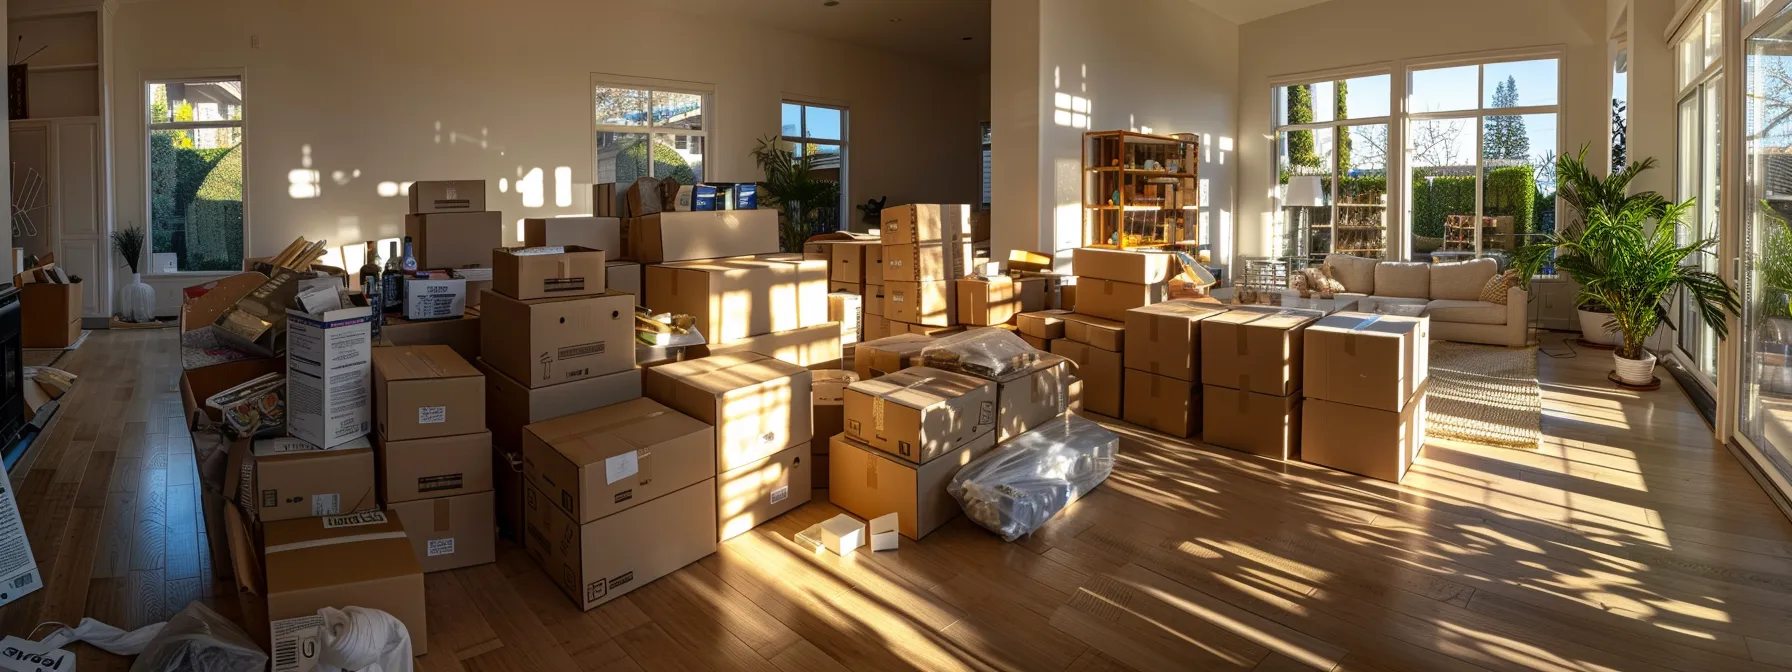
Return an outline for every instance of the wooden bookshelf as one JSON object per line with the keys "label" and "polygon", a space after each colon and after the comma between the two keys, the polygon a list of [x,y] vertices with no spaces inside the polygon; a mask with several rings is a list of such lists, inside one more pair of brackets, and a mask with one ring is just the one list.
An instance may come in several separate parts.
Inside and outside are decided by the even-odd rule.
{"label": "wooden bookshelf", "polygon": [[1083,202],[1085,213],[1083,245],[1126,248],[1159,246],[1198,240],[1198,196],[1199,141],[1191,134],[1168,136],[1123,131],[1086,132],[1083,158],[1084,176]]}

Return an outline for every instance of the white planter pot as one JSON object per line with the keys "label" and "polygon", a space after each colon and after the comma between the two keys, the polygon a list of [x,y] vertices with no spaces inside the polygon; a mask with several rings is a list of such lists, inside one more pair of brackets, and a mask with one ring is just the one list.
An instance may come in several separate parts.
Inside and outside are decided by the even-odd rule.
{"label": "white planter pot", "polygon": [[120,287],[117,301],[118,309],[118,318],[123,321],[135,323],[148,322],[155,320],[155,292],[153,288],[142,282],[140,273],[132,273],[130,284]]}
{"label": "white planter pot", "polygon": [[1657,360],[1654,354],[1645,351],[1644,359],[1638,360],[1628,359],[1613,353],[1616,372],[1620,381],[1630,385],[1642,386],[1651,384],[1654,378],[1653,373]]}
{"label": "white planter pot", "polygon": [[1622,333],[1617,331],[1607,331],[1606,325],[1612,318],[1611,314],[1595,312],[1584,310],[1577,310],[1583,340],[1590,343],[1617,346],[1622,344],[1623,340]]}

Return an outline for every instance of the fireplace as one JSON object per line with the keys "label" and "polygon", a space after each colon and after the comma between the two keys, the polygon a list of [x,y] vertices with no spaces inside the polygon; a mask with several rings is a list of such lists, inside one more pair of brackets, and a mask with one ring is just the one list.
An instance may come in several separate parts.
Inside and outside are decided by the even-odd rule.
{"label": "fireplace", "polygon": [[0,452],[4,452],[4,465],[9,470],[25,446],[16,445],[24,425],[24,402],[23,356],[21,344],[22,315],[18,289],[10,283],[0,283],[0,375],[5,379],[0,385]]}

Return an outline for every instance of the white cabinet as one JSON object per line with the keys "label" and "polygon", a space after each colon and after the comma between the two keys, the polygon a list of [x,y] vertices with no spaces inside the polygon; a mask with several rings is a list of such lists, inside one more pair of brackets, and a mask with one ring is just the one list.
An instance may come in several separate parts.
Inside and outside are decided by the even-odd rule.
{"label": "white cabinet", "polygon": [[[35,255],[53,251],[57,264],[84,280],[84,317],[105,318],[111,314],[113,272],[110,256],[104,129],[100,117],[78,117],[12,121],[10,131],[12,159],[17,167],[14,177],[14,191],[24,185],[33,171],[44,179],[41,200],[48,206],[33,213],[39,236],[27,237],[24,230],[14,244]],[[24,205],[23,194],[15,194],[15,199]]]}

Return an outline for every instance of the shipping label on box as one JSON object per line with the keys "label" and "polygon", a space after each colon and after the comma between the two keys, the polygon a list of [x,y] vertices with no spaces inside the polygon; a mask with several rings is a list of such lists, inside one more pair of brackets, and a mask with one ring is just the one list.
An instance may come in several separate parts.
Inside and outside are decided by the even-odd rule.
{"label": "shipping label on box", "polygon": [[909,368],[870,380],[862,380],[849,385],[844,396],[846,434],[853,439],[916,464],[924,464],[994,430],[997,420],[996,389],[993,381],[922,366]]}
{"label": "shipping label on box", "polygon": [[558,508],[582,524],[598,520],[716,475],[714,428],[702,422],[649,399],[638,399],[531,424],[525,430],[522,449],[524,478],[536,489],[550,498],[546,505]]}
{"label": "shipping label on box", "polygon": [[408,189],[409,214],[421,214],[459,212],[478,212],[486,210],[486,184],[484,180],[453,180],[449,181],[423,181],[413,182]]}
{"label": "shipping label on box", "polygon": [[372,355],[375,383],[376,426],[383,437],[392,440],[401,440],[469,434],[483,431],[486,427],[484,385],[483,375],[448,346],[424,345],[375,348]]}
{"label": "shipping label on box", "polygon": [[405,289],[404,310],[406,319],[416,321],[460,318],[465,314],[467,294],[467,281],[463,279],[443,278],[408,278],[404,284]]}
{"label": "shipping label on box", "polygon": [[302,659],[317,648],[305,643],[315,639],[322,620],[316,615],[320,606],[355,605],[387,612],[402,623],[411,636],[414,656],[428,653],[428,631],[423,574],[403,526],[391,511],[377,511],[357,516],[287,520],[263,525],[261,557],[265,559],[265,584],[266,616],[271,628],[273,668],[282,671],[281,661],[294,661],[301,670],[307,664]]}
{"label": "shipping label on box", "polygon": [[605,293],[607,274],[606,253],[602,250],[575,245],[497,249],[492,252],[493,276],[493,289],[509,297],[521,300],[597,295]]}
{"label": "shipping label on box", "polygon": [[490,563],[495,561],[496,538],[493,531],[496,526],[494,493],[487,491],[412,501],[391,505],[391,510],[402,522],[419,564],[426,573]]}
{"label": "shipping label on box", "polygon": [[712,477],[617,514],[581,525],[546,501],[547,497],[530,485],[525,488],[525,551],[580,609],[590,610],[715,552],[717,547],[716,484]]}
{"label": "shipping label on box", "polygon": [[34,557],[18,507],[15,494],[10,482],[0,478],[0,607],[42,588],[43,580],[37,569]]}
{"label": "shipping label on box", "polygon": [[482,357],[494,368],[533,388],[607,375],[634,368],[634,296],[614,293],[596,296],[522,302],[487,290],[481,309]]}
{"label": "shipping label on box", "polygon": [[378,479],[382,503],[390,505],[413,500],[446,497],[493,489],[492,453],[493,447],[491,433],[483,430],[476,433],[406,440],[381,439],[376,447]]}
{"label": "shipping label on box", "polygon": [[356,307],[313,315],[295,310],[287,310],[287,421],[289,433],[322,448],[330,448],[367,436],[372,430],[371,312],[367,307]]}

